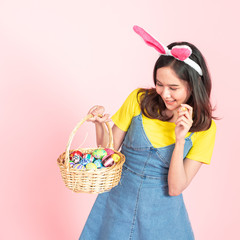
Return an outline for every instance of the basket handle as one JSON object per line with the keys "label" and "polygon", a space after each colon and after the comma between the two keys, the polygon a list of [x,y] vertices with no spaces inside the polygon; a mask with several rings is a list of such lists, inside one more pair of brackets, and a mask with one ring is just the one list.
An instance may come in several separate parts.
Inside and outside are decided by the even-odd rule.
{"label": "basket handle", "polygon": [[[93,117],[93,115],[92,114],[88,114],[85,118],[80,121],[73,130],[70,135],[66,149],[65,159],[65,163],[64,163],[66,168],[69,169],[69,160],[70,162],[69,156],[70,148],[73,138],[77,131],[84,122]],[[108,147],[112,149],[113,149],[113,139],[112,130],[110,124],[107,122],[105,122],[105,123],[107,127],[109,136],[109,140]],[[100,114],[99,116],[101,116]]]}

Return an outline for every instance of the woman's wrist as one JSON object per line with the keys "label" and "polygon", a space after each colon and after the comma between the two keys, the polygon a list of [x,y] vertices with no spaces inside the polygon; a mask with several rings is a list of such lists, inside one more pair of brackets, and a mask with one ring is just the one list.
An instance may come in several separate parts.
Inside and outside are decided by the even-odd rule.
{"label": "woman's wrist", "polygon": [[176,139],[175,145],[179,145],[180,146],[185,144],[185,139]]}

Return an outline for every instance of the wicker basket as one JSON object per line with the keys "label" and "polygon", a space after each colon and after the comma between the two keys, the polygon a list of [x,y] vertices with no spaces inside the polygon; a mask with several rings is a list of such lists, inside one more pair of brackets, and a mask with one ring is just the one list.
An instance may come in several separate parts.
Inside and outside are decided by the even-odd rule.
{"label": "wicker basket", "polygon": [[[82,170],[72,168],[69,163],[69,157],[70,153],[75,150],[70,150],[70,146],[72,142],[74,136],[81,125],[87,120],[93,116],[92,114],[88,114],[83,120],[79,122],[70,135],[68,143],[66,148],[66,152],[62,153],[57,160],[63,180],[66,186],[71,190],[75,192],[96,193],[102,193],[108,191],[114,187],[119,183],[121,176],[123,163],[125,162],[125,156],[121,153],[113,149],[113,142],[112,131],[110,125],[106,123],[108,129],[109,137],[109,147],[116,153],[120,156],[120,160],[112,166],[100,169]],[[82,148],[76,149],[84,153],[90,153],[99,148]]]}

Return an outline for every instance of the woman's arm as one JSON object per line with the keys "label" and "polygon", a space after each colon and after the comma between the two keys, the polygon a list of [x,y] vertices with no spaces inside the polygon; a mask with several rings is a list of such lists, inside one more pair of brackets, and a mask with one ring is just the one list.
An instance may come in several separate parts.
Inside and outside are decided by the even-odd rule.
{"label": "woman's arm", "polygon": [[111,121],[110,116],[109,114],[104,114],[105,108],[102,106],[101,106],[95,105],[97,106],[93,106],[89,111],[88,114],[92,114],[94,116],[91,118],[87,120],[95,124],[96,136],[96,138],[97,146],[106,147],[107,147],[109,140],[109,138],[107,130],[105,124],[105,122],[109,122]]}
{"label": "woman's arm", "polygon": [[192,125],[192,108],[186,104],[182,104],[187,110],[180,111],[176,124],[175,132],[176,138],[175,148],[174,148],[169,168],[168,177],[168,181],[169,195],[174,196],[181,194],[184,189],[189,185],[193,178],[201,167],[202,163],[186,158],[183,160],[184,147],[185,141],[185,137]]}
{"label": "woman's arm", "polygon": [[112,128],[113,135],[114,149],[118,151],[121,146],[123,141],[126,134],[127,133],[119,128],[114,124]]}
{"label": "woman's arm", "polygon": [[202,164],[201,162],[196,161],[186,158],[183,160],[184,142],[176,142],[174,150],[172,156],[169,169],[168,175],[168,179],[169,195],[172,196],[176,196],[182,193],[184,189],[188,186],[200,168]]}
{"label": "woman's arm", "polygon": [[[96,130],[96,134],[97,142],[98,146],[105,147],[107,147],[109,142],[109,136],[108,132],[104,123],[95,122]],[[123,131],[114,124],[112,128],[113,139],[114,149],[118,151],[121,146],[125,136],[126,132]]]}

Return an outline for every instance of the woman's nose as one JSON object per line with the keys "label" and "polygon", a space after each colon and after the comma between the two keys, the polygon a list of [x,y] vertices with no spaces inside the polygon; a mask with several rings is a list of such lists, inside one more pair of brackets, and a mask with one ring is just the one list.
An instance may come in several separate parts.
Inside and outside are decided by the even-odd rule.
{"label": "woman's nose", "polygon": [[162,93],[162,97],[165,99],[172,97],[171,96],[171,95],[168,89],[166,88],[164,88]]}

